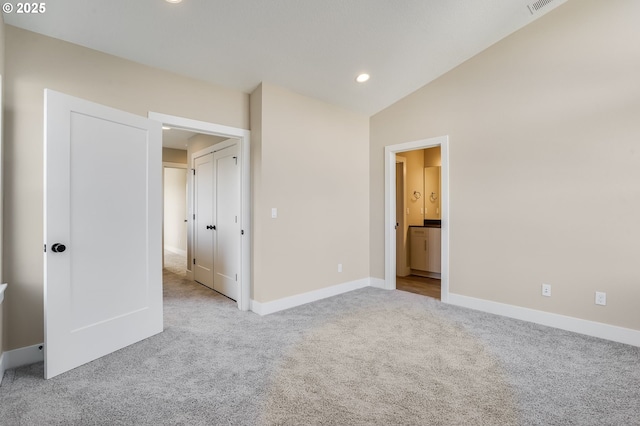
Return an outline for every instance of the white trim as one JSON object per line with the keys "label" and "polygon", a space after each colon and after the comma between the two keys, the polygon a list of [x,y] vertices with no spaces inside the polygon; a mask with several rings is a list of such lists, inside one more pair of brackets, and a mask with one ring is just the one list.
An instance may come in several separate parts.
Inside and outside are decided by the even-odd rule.
{"label": "white trim", "polygon": [[388,289],[385,283],[385,280],[378,278],[370,278],[370,286],[373,287],[381,289]]}
{"label": "white trim", "polygon": [[454,305],[521,320],[577,333],[635,346],[640,347],[640,331],[622,327],[542,311],[481,299],[450,293],[448,303]]}
{"label": "white trim", "polygon": [[[165,223],[164,218],[164,207],[165,181],[165,168],[172,168],[183,169],[187,170],[187,182],[189,178],[188,173],[188,164],[183,163],[165,162],[163,160],[162,164],[163,168],[162,179],[162,195],[163,203],[162,226],[162,240],[163,244],[162,263],[163,269],[165,264],[164,257],[164,249],[169,251],[183,256],[187,256],[187,251],[177,248],[164,245],[164,227]],[[185,201],[186,205],[187,217],[189,217],[189,203],[188,190],[187,192]],[[187,235],[189,227],[187,223]],[[187,268],[189,267],[187,258]]]}
{"label": "white trim", "polygon": [[192,270],[188,269],[186,271],[186,279],[189,280],[193,281],[194,279],[194,275]]}
{"label": "white trim", "polygon": [[[403,177],[402,186],[402,190],[403,194],[402,199],[402,206],[401,211],[403,212],[401,218],[396,217],[396,221],[403,233],[403,242],[406,248],[406,238],[408,227],[408,219],[406,213],[406,204],[407,196],[406,192],[407,168],[407,160],[405,157],[395,156],[396,168],[395,172],[397,173],[397,168],[398,164],[402,164],[402,173]],[[397,260],[396,262],[396,275],[405,276],[410,275],[411,271],[409,266],[407,266],[407,256],[408,252],[406,249],[400,258],[403,262],[398,269]],[[396,259],[397,259],[397,234],[396,236]],[[396,210],[397,212],[397,205]]]}
{"label": "white trim", "polygon": [[4,363],[4,353],[0,353],[0,386],[6,369]]}
{"label": "white trim", "polygon": [[188,169],[188,164],[182,163],[166,162],[162,162],[163,168],[171,168]]}
{"label": "white trim", "polygon": [[8,285],[6,284],[0,284],[0,304],[2,303],[4,299],[4,295],[5,289],[6,289]]}
{"label": "white trim", "polygon": [[[170,115],[153,112],[149,112],[148,117],[171,127],[206,134],[239,139],[239,154],[241,161],[241,202],[240,225],[243,232],[241,239],[241,249],[240,290],[238,300],[238,309],[245,311],[250,309],[251,274],[251,225],[250,162],[250,130],[232,127]],[[193,235],[193,223],[191,219],[193,212],[189,211],[189,234]],[[191,173],[189,181],[190,195],[193,187],[193,177]],[[193,270],[187,270],[187,279],[193,279]],[[189,204],[192,205],[192,199]]]}
{"label": "white trim", "polygon": [[6,370],[44,361],[44,343],[34,345],[20,348],[4,352],[2,357],[3,359],[3,368]]}
{"label": "white trim", "polygon": [[386,146],[384,155],[385,167],[385,289],[396,289],[396,267],[395,208],[395,175],[396,153],[440,146],[441,150],[441,231],[442,244],[441,271],[441,300],[447,304],[449,297],[449,161],[448,136],[442,136],[433,138]]}
{"label": "white trim", "polygon": [[269,302],[261,303],[254,300],[251,301],[251,310],[260,315],[266,315],[320,300],[366,287],[370,286],[370,278],[366,278],[336,285],[304,293],[276,300]]}

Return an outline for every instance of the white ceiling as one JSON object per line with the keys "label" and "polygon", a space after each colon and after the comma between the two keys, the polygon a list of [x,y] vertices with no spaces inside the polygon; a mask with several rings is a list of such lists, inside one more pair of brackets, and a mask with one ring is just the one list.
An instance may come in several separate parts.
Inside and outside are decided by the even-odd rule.
{"label": "white ceiling", "polygon": [[187,145],[188,139],[197,134],[196,133],[184,130],[171,128],[167,130],[163,129],[163,147],[164,147],[182,150],[187,150]]}
{"label": "white ceiling", "polygon": [[[46,13],[38,15],[4,13],[6,23],[152,66],[249,93],[262,81],[271,83],[369,115],[381,110],[551,10],[567,0],[553,0],[533,16],[526,5],[534,3],[543,4],[549,0],[383,0],[184,0],[179,4],[170,4],[163,0],[54,0],[46,3]],[[354,82],[356,75],[362,71],[371,74],[371,80],[363,85]]]}

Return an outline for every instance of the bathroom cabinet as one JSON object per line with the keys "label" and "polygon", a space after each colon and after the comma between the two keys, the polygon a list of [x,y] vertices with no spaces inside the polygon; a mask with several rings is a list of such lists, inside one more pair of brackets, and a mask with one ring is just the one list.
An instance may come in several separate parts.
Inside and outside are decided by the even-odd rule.
{"label": "bathroom cabinet", "polygon": [[428,238],[428,228],[422,227],[411,227],[410,240],[410,263],[411,269],[418,270],[427,271],[429,263],[428,252],[429,247]]}
{"label": "bathroom cabinet", "polygon": [[441,229],[434,227],[422,227],[412,226],[410,233],[410,266],[412,270],[436,273],[441,273]]}

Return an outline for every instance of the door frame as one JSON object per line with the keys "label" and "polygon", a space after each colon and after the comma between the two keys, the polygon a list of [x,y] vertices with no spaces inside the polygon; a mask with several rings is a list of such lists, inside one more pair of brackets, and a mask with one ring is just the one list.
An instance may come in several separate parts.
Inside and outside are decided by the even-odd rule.
{"label": "door frame", "polygon": [[[148,117],[170,127],[203,134],[237,139],[241,167],[240,176],[240,202],[241,206],[240,217],[240,225],[243,233],[240,237],[240,289],[237,302],[238,308],[243,311],[248,311],[250,306],[251,274],[251,209],[250,186],[250,130],[243,129],[207,122],[154,112],[149,112]],[[189,205],[190,209],[188,218],[190,225],[188,229],[193,243],[193,195],[193,175],[189,173]],[[219,148],[224,142],[214,145]]]}
{"label": "door frame", "polygon": [[[399,163],[402,167],[402,194],[403,192],[401,209],[402,215],[400,218],[396,217],[396,221],[399,225],[398,226],[403,234],[402,240],[405,247],[406,248],[407,230],[406,221],[406,179],[407,159],[403,157],[397,156],[395,157],[396,169]],[[397,263],[398,258],[397,253],[397,238],[396,241],[396,275],[399,271],[403,277],[410,274],[410,269],[407,265],[407,250],[405,249],[403,253],[401,253],[400,258],[403,262],[399,269]],[[395,187],[397,188],[397,182],[394,183]],[[398,207],[396,204],[396,213]]]}
{"label": "door frame", "polygon": [[[162,259],[163,269],[164,267],[164,224],[165,220],[164,203],[165,181],[165,169],[169,168],[184,169],[188,171],[188,164],[184,163],[166,162],[163,161],[162,164],[163,171],[162,176],[163,203],[162,222],[162,245],[163,243]],[[188,187],[187,192],[185,200],[185,205],[188,216],[189,213],[189,201]],[[187,173],[187,182],[190,176]],[[187,225],[187,233],[189,227]]]}
{"label": "door frame", "polygon": [[441,250],[442,254],[441,263],[441,302],[449,303],[449,240],[450,236],[449,205],[449,139],[446,135],[438,137],[385,146],[384,150],[385,172],[385,280],[384,289],[396,290],[396,233],[395,229],[396,201],[396,153],[411,151],[440,146],[441,150],[441,235],[442,241]]}

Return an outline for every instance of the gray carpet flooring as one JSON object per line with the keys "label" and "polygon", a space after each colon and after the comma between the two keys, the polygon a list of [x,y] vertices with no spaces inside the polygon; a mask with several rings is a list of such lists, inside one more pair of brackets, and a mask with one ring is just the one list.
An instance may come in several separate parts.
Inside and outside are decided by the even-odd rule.
{"label": "gray carpet flooring", "polygon": [[0,424],[5,425],[508,425],[640,425],[640,348],[624,345],[443,304],[436,300],[415,294],[367,288],[264,317],[237,310],[234,302],[200,285],[185,280],[182,260],[167,254],[164,275],[165,332],[45,382],[42,363],[7,371],[0,387]]}

